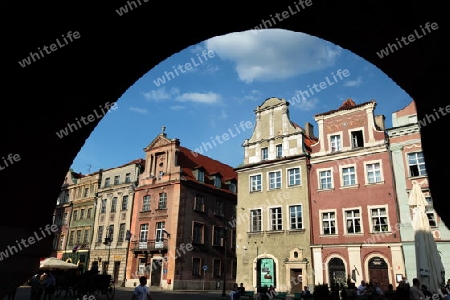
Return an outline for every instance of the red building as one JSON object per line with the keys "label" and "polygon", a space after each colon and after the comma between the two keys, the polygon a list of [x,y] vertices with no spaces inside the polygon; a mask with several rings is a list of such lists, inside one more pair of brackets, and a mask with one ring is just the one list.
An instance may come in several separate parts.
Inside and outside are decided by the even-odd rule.
{"label": "red building", "polygon": [[232,167],[181,146],[179,139],[169,139],[163,131],[144,150],[146,154],[145,171],[141,174],[138,186],[135,191],[132,216],[130,250],[127,266],[127,286],[139,285],[139,276],[147,276],[149,285],[162,287],[166,289],[215,289],[220,282],[220,289],[225,281],[228,291],[235,281],[236,267],[235,244],[235,229],[226,229],[226,224],[235,217],[237,175]]}
{"label": "red building", "polygon": [[349,275],[358,287],[361,280],[378,282],[384,290],[390,282],[396,287],[396,274],[404,274],[404,263],[399,231],[398,211],[394,181],[384,124],[384,115],[375,116],[376,101],[371,101],[356,105],[353,100],[348,99],[338,109],[315,115],[315,119],[318,124],[318,142],[312,145],[310,177],[310,199],[312,226],[312,249],[315,283],[328,283],[330,286],[336,282],[345,283]]}

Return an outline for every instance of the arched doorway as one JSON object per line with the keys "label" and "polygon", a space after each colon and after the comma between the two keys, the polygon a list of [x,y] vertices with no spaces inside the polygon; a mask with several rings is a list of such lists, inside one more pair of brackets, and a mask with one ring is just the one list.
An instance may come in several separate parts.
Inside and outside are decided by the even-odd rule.
{"label": "arched doorway", "polygon": [[387,288],[389,284],[389,277],[388,266],[386,262],[383,258],[379,257],[374,257],[369,260],[368,265],[369,277],[368,279],[375,283],[375,282],[379,283],[382,290],[387,290]]}
{"label": "arched doorway", "polygon": [[330,287],[336,284],[337,283],[341,284],[346,282],[346,274],[345,267],[344,263],[342,259],[337,257],[335,257],[330,259],[328,263],[328,279],[329,285]]}
{"label": "arched doorway", "polygon": [[261,258],[263,259],[258,259],[257,264],[257,286],[263,287],[265,286],[270,287],[271,285],[277,288],[276,283],[276,264],[274,260],[270,258]]}

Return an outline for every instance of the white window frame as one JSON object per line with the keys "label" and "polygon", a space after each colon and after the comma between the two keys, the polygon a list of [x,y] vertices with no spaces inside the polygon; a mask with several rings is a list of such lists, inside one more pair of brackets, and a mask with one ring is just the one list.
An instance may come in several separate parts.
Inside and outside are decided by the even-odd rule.
{"label": "white window frame", "polygon": [[275,146],[276,158],[281,158],[283,155],[283,146],[282,144],[278,144],[276,145]]}
{"label": "white window frame", "polygon": [[[291,204],[293,205],[289,205],[287,211],[287,218],[289,225],[289,230],[303,230],[304,228],[304,222],[303,205],[301,204]],[[292,228],[291,212],[291,208],[293,208],[294,207],[300,207],[301,217],[301,228]],[[295,227],[297,227],[297,222],[295,222]],[[297,219],[297,215],[295,218]]]}
{"label": "white window frame", "polygon": [[[365,134],[364,127],[356,127],[358,128],[353,128],[350,130],[348,132],[350,144],[350,149],[357,149],[362,148],[366,145],[365,138]],[[353,147],[353,143],[352,134],[353,132],[357,132],[360,131],[362,132],[363,146],[355,147]]]}
{"label": "white window frame", "polygon": [[148,223],[142,223],[144,224],[140,224],[139,229],[139,241],[142,242],[146,242],[148,241],[149,225]]}
{"label": "white window frame", "polygon": [[[406,153],[405,152],[406,158],[405,157],[407,164],[406,164],[408,167],[408,176],[411,178],[418,177],[422,177],[427,176],[427,171],[426,167],[425,158],[424,154],[422,150],[418,151],[413,151]],[[415,155],[417,162],[415,165],[419,167],[418,168],[419,175],[415,176],[414,177],[411,173],[410,167],[411,167],[409,160],[409,156],[414,154]],[[419,163],[417,159],[417,154],[420,153],[421,153],[423,157],[423,163]],[[423,174],[421,174],[419,166],[424,164],[425,168],[425,173]]]}
{"label": "white window frame", "polygon": [[[257,173],[259,174],[253,174],[249,176],[249,189],[250,193],[253,192],[257,192],[262,191],[263,187],[262,173]],[[260,182],[259,186],[259,190],[257,184],[255,189],[253,189],[253,178],[256,178],[258,176],[260,177],[259,182]]]}
{"label": "white window frame", "polygon": [[[268,160],[269,158],[269,147],[262,147],[261,150],[261,160]],[[264,155],[265,154],[267,155]]]}
{"label": "white window frame", "polygon": [[[338,221],[337,210],[335,209],[329,209],[325,210],[319,210],[320,229],[320,236],[323,237],[332,236],[336,236],[339,234],[338,225]],[[323,222],[324,220],[322,215],[326,213],[334,213],[335,229],[335,233],[331,234],[325,234],[324,231]]]}
{"label": "white window frame", "polygon": [[[263,230],[263,216],[262,211],[264,211],[260,208],[252,208],[254,209],[250,209],[250,223],[249,221],[250,228],[250,232],[262,232]],[[253,212],[255,211],[259,211],[260,221],[259,219],[259,224],[260,230],[253,230]]]}
{"label": "white window frame", "polygon": [[[364,171],[365,181],[365,185],[369,185],[382,184],[384,183],[383,164],[381,159],[377,160],[367,161],[364,162]],[[380,167],[380,181],[377,182],[373,182],[369,183],[368,173],[367,166],[373,164],[377,164],[375,163],[379,163]]]}
{"label": "white window frame", "polygon": [[[363,219],[363,214],[362,207],[351,207],[347,208],[342,208],[343,221],[344,227],[343,225],[344,231],[344,233],[348,235],[360,235],[364,234],[364,230],[363,225],[364,224]],[[361,231],[357,233],[349,233],[347,229],[347,212],[349,211],[353,211],[355,210],[359,210],[360,215],[359,220],[360,218],[360,229]]]}
{"label": "white window frame", "polygon": [[[301,167],[291,167],[293,168],[289,168],[286,170],[286,174],[287,178],[286,179],[287,183],[287,187],[300,186],[302,185],[302,180]],[[296,183],[292,184],[291,183],[291,176],[290,171],[297,170],[298,168],[298,179],[299,183],[297,185]],[[294,177],[295,179],[295,175],[294,173]]]}
{"label": "white window frame", "polygon": [[[329,146],[329,152],[332,153],[338,152],[343,150],[343,140],[342,135],[343,137],[342,131],[338,132],[331,133],[327,135]],[[339,138],[339,146],[338,150],[334,150],[333,152],[332,148],[333,140],[332,142],[334,136],[338,136]]]}
{"label": "white window frame", "polygon": [[[369,232],[373,234],[378,234],[389,233],[391,232],[391,228],[389,216],[389,206],[387,205],[374,205],[372,206],[367,206],[368,215],[369,221],[369,225],[370,227]],[[388,230],[386,231],[374,231],[373,229],[372,212],[373,209],[381,209],[379,208],[384,208],[386,211],[386,215]]]}
{"label": "white window frame", "polygon": [[[341,188],[345,188],[358,186],[358,184],[357,169],[356,164],[349,164],[347,165],[341,165],[339,166],[340,174],[340,184]],[[354,174],[355,180],[354,184],[346,185],[344,185],[344,169],[348,169],[349,168],[354,168]]]}
{"label": "white window frame", "polygon": [[[268,189],[271,190],[281,189],[282,187],[282,171],[280,170],[276,170],[268,172],[267,173]],[[274,174],[275,174],[274,180],[275,179],[274,183],[274,187],[272,187],[271,179],[271,175]],[[278,179],[279,181],[279,182],[277,181]]]}
{"label": "white window frame", "polygon": [[[279,231],[283,230],[284,226],[283,225],[283,210],[281,206],[275,206],[269,208],[269,215],[270,213],[269,222],[270,222],[269,227],[271,231]],[[276,228],[276,229],[273,228],[274,226],[279,227],[277,226],[281,225],[281,227],[280,229]],[[275,212],[275,210],[279,210],[279,214],[278,212]],[[274,213],[276,214],[275,219],[274,217]]]}
{"label": "white window frame", "polygon": [[197,172],[197,180],[200,182],[204,183],[205,181],[205,174],[204,170],[200,169],[198,169]]}
{"label": "white window frame", "polygon": [[[334,185],[333,168],[324,168],[320,169],[317,169],[317,173],[318,183],[318,190],[321,191],[332,190],[334,189]],[[321,172],[325,172],[323,171],[328,171],[330,172],[331,182],[331,187],[329,188],[323,189],[321,185],[321,175],[320,177]]]}

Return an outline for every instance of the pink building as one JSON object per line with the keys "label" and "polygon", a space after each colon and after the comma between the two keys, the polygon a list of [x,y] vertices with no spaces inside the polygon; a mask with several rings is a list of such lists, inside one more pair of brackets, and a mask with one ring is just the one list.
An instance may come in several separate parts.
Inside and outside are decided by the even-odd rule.
{"label": "pink building", "polygon": [[316,283],[345,283],[348,276],[352,277],[357,287],[362,280],[378,282],[384,290],[390,282],[396,286],[396,274],[404,274],[404,265],[400,240],[396,195],[384,125],[384,116],[375,116],[376,101],[371,101],[356,105],[352,99],[348,99],[338,109],[315,115],[315,119],[318,124],[318,142],[312,145],[310,180],[310,199],[312,226],[312,245],[313,265]]}

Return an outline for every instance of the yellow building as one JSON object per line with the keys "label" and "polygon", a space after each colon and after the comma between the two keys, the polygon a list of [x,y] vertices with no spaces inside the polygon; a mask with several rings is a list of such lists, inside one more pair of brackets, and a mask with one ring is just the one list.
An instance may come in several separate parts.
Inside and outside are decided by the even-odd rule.
{"label": "yellow building", "polygon": [[311,268],[310,233],[310,222],[308,198],[308,182],[309,146],[311,145],[312,127],[307,123],[306,130],[291,121],[289,115],[289,104],[285,99],[270,98],[255,109],[256,119],[253,135],[243,143],[244,151],[244,163],[235,169],[238,174],[238,199],[235,219],[230,224],[236,227],[237,283],[243,283],[247,290],[256,290],[258,286],[272,285],[280,292],[300,292],[305,285],[313,284]]}

